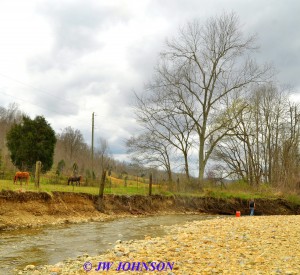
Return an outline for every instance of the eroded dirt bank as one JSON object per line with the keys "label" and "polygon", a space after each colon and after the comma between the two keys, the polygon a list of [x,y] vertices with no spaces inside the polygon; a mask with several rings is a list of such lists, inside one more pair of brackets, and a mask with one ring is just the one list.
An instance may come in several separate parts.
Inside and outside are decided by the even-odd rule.
{"label": "eroded dirt bank", "polygon": [[[0,192],[0,229],[6,229],[22,227],[31,227],[52,224],[72,222],[80,222],[96,220],[105,220],[130,215],[183,212],[195,212],[215,214],[222,214],[233,215],[237,209],[244,215],[248,214],[247,200],[238,199],[219,199],[207,197],[200,198],[192,197],[166,197],[157,195],[150,197],[137,195],[131,196],[107,195],[104,198],[105,210],[104,214],[96,210],[97,197],[92,195],[86,194],[54,192],[53,195],[43,192],[39,193],[33,192],[16,192],[4,190]],[[256,215],[281,215],[300,214],[300,206],[281,199],[272,200],[262,199],[256,199]]]}

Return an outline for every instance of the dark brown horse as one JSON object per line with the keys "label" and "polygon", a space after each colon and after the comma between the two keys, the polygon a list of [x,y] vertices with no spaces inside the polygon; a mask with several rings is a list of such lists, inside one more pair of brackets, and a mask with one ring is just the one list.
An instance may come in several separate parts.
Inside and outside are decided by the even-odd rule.
{"label": "dark brown horse", "polygon": [[19,180],[21,185],[22,185],[22,180],[25,179],[26,179],[26,185],[28,185],[28,183],[30,176],[29,172],[16,172],[15,176],[14,177],[14,184],[16,184],[16,181]]}
{"label": "dark brown horse", "polygon": [[68,180],[68,186],[71,182],[73,186],[74,181],[77,187],[77,185],[80,186],[81,178],[81,176],[76,176],[78,177],[69,177]]}

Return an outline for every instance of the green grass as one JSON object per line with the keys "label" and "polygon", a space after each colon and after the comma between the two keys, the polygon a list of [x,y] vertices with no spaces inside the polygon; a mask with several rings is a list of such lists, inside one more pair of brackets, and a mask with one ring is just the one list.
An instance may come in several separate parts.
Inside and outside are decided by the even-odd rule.
{"label": "green grass", "polygon": [[[282,198],[294,204],[300,205],[300,196],[294,193],[288,193],[284,194],[279,192],[267,185],[261,185],[259,189],[250,187],[244,183],[238,182],[227,186],[226,189],[214,186],[207,185],[202,192],[171,192],[166,190],[165,186],[153,185],[152,194],[158,194],[168,196],[178,195],[186,197],[210,197],[222,199],[228,199],[237,198],[249,200],[250,198],[259,199],[271,199]],[[51,193],[55,191],[62,192],[87,193],[94,195],[98,195],[99,191],[99,182],[94,182],[94,186],[68,186],[65,181],[61,184],[52,184],[47,178],[42,178],[39,190],[35,187],[33,182],[30,182],[28,186],[23,183],[22,188],[19,183],[17,184],[13,184],[12,180],[0,180],[0,189],[18,191],[22,190],[25,191],[38,191]],[[104,190],[104,194],[127,195],[148,195],[148,184],[140,182],[132,181],[133,180],[127,182],[127,187],[124,187],[123,181],[112,178],[111,184],[107,184]]]}
{"label": "green grass", "polygon": [[[35,187],[33,182],[31,182],[27,185],[23,182],[22,186],[18,183],[14,185],[12,181],[6,180],[0,180],[0,190],[4,189],[5,190],[22,191],[20,190],[27,191],[32,191],[36,192],[38,191],[51,193],[55,191],[64,192],[86,193],[95,195],[99,195],[99,186],[75,186],[64,184],[66,185],[56,184],[50,184],[43,181],[40,183],[40,187],[39,189]],[[139,185],[135,184],[136,185],[130,184],[126,187],[119,185],[112,184],[111,188],[110,186],[105,187],[104,192],[106,194],[132,195],[136,194],[143,195],[148,195],[148,185],[139,182]],[[172,193],[167,192],[158,187],[159,186],[154,185],[152,190],[152,194],[163,194],[167,195]]]}
{"label": "green grass", "polygon": [[270,188],[265,186],[261,186],[259,189],[251,187],[248,185],[244,183],[240,182],[237,182],[226,186],[228,187],[222,189],[219,187],[209,187],[204,189],[207,196],[211,196],[211,197],[227,199],[233,198],[237,198],[244,199],[248,200],[252,198],[256,199],[261,198],[267,198],[269,199],[276,198],[275,191],[270,189]]}
{"label": "green grass", "polygon": [[244,199],[248,200],[252,198],[257,199],[284,199],[289,202],[300,205],[300,195],[290,191],[286,192],[280,192],[267,184],[260,184],[259,188],[251,187],[247,184],[242,182],[237,182],[226,186],[226,189],[218,187],[208,187],[204,188],[204,195],[210,197],[226,199],[237,198]]}
{"label": "green grass", "polygon": [[285,199],[290,202],[295,204],[300,205],[300,196],[296,194],[289,194],[285,196]]}

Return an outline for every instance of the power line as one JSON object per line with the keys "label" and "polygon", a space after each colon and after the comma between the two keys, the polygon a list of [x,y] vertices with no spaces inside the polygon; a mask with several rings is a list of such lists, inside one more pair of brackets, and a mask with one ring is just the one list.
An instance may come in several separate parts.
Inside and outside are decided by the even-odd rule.
{"label": "power line", "polygon": [[10,76],[0,73],[0,76],[4,77],[19,84],[37,91],[43,94],[47,95],[51,97],[58,98],[56,99],[62,100],[69,104],[73,104],[74,106],[74,102],[69,101],[65,99],[52,94],[48,92],[42,90],[33,86],[34,85],[28,84],[26,83]]}
{"label": "power line", "polygon": [[43,109],[47,111],[49,111],[58,115],[62,115],[61,114],[57,112],[52,109],[46,108],[42,106],[36,104],[32,102],[27,99],[25,99],[18,97],[14,95],[12,97],[12,95],[7,93],[0,90],[0,93],[6,96],[13,98],[13,99],[22,102],[20,103],[25,102],[29,104],[37,107],[41,109]]}
{"label": "power line", "polygon": [[[75,103],[63,98],[57,96],[45,91],[41,90],[30,84],[28,84],[13,77],[7,75],[0,72],[0,76],[4,77],[19,84],[24,86],[35,90],[43,94],[45,94],[51,97],[55,98],[59,100],[63,100],[64,101],[70,105],[76,105]],[[15,95],[11,95],[7,93],[3,92],[0,91],[0,93],[5,94],[5,95],[21,101],[25,101],[29,103],[30,104],[43,109],[49,111],[58,115],[62,115],[52,109],[49,109],[36,104],[27,100],[20,98],[16,97]],[[102,118],[106,117],[103,115],[94,115]],[[117,124],[116,122],[112,121],[110,121],[110,124]],[[82,108],[87,111],[91,110],[89,109],[91,108],[87,109],[86,107]],[[4,86],[7,88],[10,88],[6,86]],[[97,129],[97,127],[94,128]],[[78,104],[77,105],[79,108]]]}

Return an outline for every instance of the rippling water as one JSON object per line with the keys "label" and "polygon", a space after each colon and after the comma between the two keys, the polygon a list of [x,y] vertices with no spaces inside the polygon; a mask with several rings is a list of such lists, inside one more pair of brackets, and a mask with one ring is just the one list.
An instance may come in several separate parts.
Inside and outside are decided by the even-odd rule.
{"label": "rippling water", "polygon": [[204,215],[177,215],[172,215],[124,218],[113,221],[63,225],[31,229],[25,229],[10,231],[0,231],[0,274],[10,274],[10,270],[17,268],[22,268],[30,264],[37,265],[54,264],[68,258],[74,258],[85,253],[92,255],[106,252],[106,250],[112,248],[117,240],[143,239],[146,234],[154,237],[163,235],[167,233],[161,225],[168,225],[181,224],[188,221],[216,218],[216,216]]}

